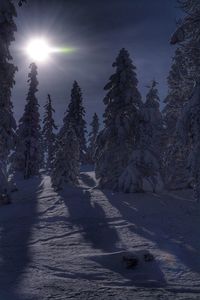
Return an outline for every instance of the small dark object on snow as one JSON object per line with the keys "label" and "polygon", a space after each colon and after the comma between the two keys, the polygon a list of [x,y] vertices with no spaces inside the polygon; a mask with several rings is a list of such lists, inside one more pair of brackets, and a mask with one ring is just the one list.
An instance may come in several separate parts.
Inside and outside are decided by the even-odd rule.
{"label": "small dark object on snow", "polygon": [[28,2],[26,1],[28,0],[22,0],[18,1],[19,8],[20,7],[24,4],[22,3],[24,3]]}
{"label": "small dark object on snow", "polygon": [[9,196],[10,195],[4,194],[2,196],[1,194],[0,201],[0,205],[6,205],[11,204],[11,200]]}
{"label": "small dark object on snow", "polygon": [[133,268],[137,266],[139,262],[139,259],[135,257],[131,257],[123,256],[123,262],[127,263],[126,264],[126,268],[128,269]]}
{"label": "small dark object on snow", "polygon": [[154,256],[150,253],[146,253],[145,255],[144,253],[144,260],[145,262],[149,262],[154,260]]}
{"label": "small dark object on snow", "polygon": [[19,191],[16,185],[13,185],[12,190],[11,188],[11,193],[15,193],[15,192]]}

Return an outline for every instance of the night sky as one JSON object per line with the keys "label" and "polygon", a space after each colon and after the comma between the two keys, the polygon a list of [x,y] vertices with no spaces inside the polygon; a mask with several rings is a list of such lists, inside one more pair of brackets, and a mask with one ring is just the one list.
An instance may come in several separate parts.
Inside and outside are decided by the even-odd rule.
{"label": "night sky", "polygon": [[15,42],[12,46],[13,59],[19,70],[16,76],[16,84],[13,94],[13,101],[15,109],[15,115],[17,119],[22,115],[28,86],[27,82],[28,67],[31,61],[23,52],[22,48],[30,38],[42,35],[50,40],[52,45],[73,47],[77,50],[69,54],[59,53],[52,54],[51,60],[44,64],[38,64],[39,91],[37,95],[41,108],[44,104],[48,93],[50,93],[55,106],[57,124],[61,126],[63,116],[70,98],[70,92],[73,81],[77,80],[82,88],[84,103],[87,114],[87,122],[91,121],[92,113],[97,112],[101,117],[104,107],[102,100],[104,95],[103,87],[108,81],[109,77],[113,72],[112,64],[121,48],[125,47],[130,53],[137,70],[140,91],[144,97],[147,90],[146,86],[153,78],[159,82],[159,89],[161,101],[166,97],[167,89],[166,79],[170,68],[171,60],[175,49],[169,43],[170,37],[174,30],[180,13],[176,0],[74,0],[39,0],[29,0],[28,4],[18,9],[18,17],[16,21],[18,29]]}

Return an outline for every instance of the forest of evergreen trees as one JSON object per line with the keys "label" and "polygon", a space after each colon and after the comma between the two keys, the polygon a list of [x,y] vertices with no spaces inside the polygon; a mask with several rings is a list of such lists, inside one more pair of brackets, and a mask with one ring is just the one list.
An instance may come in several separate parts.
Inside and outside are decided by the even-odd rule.
{"label": "forest of evergreen trees", "polygon": [[[39,113],[39,103],[37,98],[38,84],[38,69],[35,63],[31,63],[28,78],[28,88],[24,112],[17,126],[13,114],[13,104],[11,100],[12,89],[15,83],[14,76],[17,69],[12,62],[10,47],[17,29],[15,24],[16,10],[12,0],[1,0],[0,9],[0,154],[1,167],[0,172],[0,188],[1,198],[9,202],[10,194],[14,187],[14,179],[17,174],[22,174],[25,180],[46,170],[52,179],[52,186],[57,190],[61,189],[67,184],[78,185],[81,165],[93,163],[100,188],[126,192],[141,192],[145,190],[144,183],[147,182],[155,193],[159,189],[174,189],[193,188],[195,199],[200,201],[200,83],[199,78],[200,70],[200,0],[178,0],[179,4],[185,15],[171,39],[171,44],[176,44],[176,48],[168,78],[168,93],[164,101],[164,109],[160,112],[160,103],[157,80],[153,79],[149,84],[146,99],[142,99],[138,86],[137,71],[133,61],[126,49],[122,48],[113,63],[113,72],[104,88],[105,94],[103,101],[105,108],[103,116],[103,125],[101,129],[98,115],[95,113],[90,125],[89,138],[87,134],[82,90],[75,80],[72,87],[70,101],[63,118],[63,126],[58,129],[54,121],[54,106],[51,95],[47,95],[43,120]],[[19,1],[20,6],[27,1]]]}

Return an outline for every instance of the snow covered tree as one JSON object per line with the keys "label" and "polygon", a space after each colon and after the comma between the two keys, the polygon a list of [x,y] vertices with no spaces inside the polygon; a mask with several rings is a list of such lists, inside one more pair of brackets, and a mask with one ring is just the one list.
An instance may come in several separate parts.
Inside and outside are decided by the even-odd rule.
{"label": "snow covered tree", "polygon": [[39,106],[38,101],[35,94],[38,90],[37,69],[36,63],[32,63],[30,66],[30,72],[28,76],[29,89],[26,100],[27,101],[24,113],[22,117],[19,122],[19,125],[17,131],[17,139],[16,144],[15,151],[13,155],[13,166],[14,170],[22,172],[26,179],[38,174],[41,164],[41,138],[39,112]]}
{"label": "snow covered tree", "polygon": [[140,114],[140,110],[143,105],[141,100],[141,96],[137,87],[138,82],[135,71],[136,67],[134,66],[127,50],[123,48],[120,51],[118,56],[112,66],[116,68],[115,72],[110,78],[109,82],[104,89],[108,92],[104,99],[104,103],[106,107],[104,115],[104,129],[99,134],[97,140],[97,148],[95,152],[95,166],[96,176],[99,180],[99,187],[111,189],[119,189],[119,179],[122,173],[128,164],[136,139],[139,124]]}
{"label": "snow covered tree", "polygon": [[177,126],[178,133],[181,138],[181,143],[184,143],[183,146],[191,145],[189,153],[188,166],[190,171],[191,179],[195,193],[195,198],[199,203],[200,201],[200,145],[200,82],[198,82],[194,90],[192,97],[183,110],[182,114]]}
{"label": "snow covered tree", "polygon": [[13,40],[14,42],[14,34],[17,29],[13,18],[17,16],[15,8],[11,0],[1,0],[0,3],[0,202],[4,203],[9,202],[9,195],[8,168],[8,160],[10,151],[14,145],[14,138],[16,126],[15,120],[13,116],[13,105],[11,101],[11,91],[15,83],[14,79],[14,75],[17,69],[12,62],[12,57],[9,48]]}
{"label": "snow covered tree", "polygon": [[62,137],[58,138],[56,151],[55,158],[52,165],[52,174],[51,172],[52,186],[57,190],[62,189],[65,184],[78,184],[78,179],[80,166],[79,159],[80,153],[79,144],[79,140],[73,127],[73,124],[67,123],[63,132]]}
{"label": "snow covered tree", "polygon": [[176,51],[176,64],[174,64],[174,70],[172,69],[171,77],[172,79],[170,83],[172,88],[171,89],[172,93],[167,100],[167,104],[164,112],[167,123],[168,131],[169,131],[167,143],[167,150],[165,154],[166,172],[166,182],[168,187],[177,188],[181,188],[188,187],[190,180],[187,168],[187,158],[191,150],[191,145],[189,144],[183,146],[179,140],[178,142],[176,130],[174,130],[178,118],[181,118],[182,114],[182,110],[188,102],[193,91],[194,82],[199,81],[200,67],[200,4],[198,0],[179,0],[180,5],[186,15],[179,23],[176,31],[172,37],[171,44],[181,43],[180,47]]}
{"label": "snow covered tree", "polygon": [[163,150],[163,139],[164,131],[163,120],[162,115],[160,111],[160,99],[158,93],[157,87],[156,87],[158,83],[154,80],[153,80],[150,86],[148,86],[149,90],[146,96],[146,101],[144,107],[146,116],[150,125],[151,125],[152,131],[152,142],[151,142],[155,149],[155,153],[161,158],[161,153]]}
{"label": "snow covered tree", "polygon": [[93,118],[91,124],[90,123],[91,128],[92,128],[90,133],[89,134],[89,143],[87,151],[87,161],[90,163],[94,163],[94,157],[96,145],[96,142],[99,131],[99,119],[97,114],[95,113],[93,116]]}
{"label": "snow covered tree", "polygon": [[191,93],[191,81],[189,77],[188,68],[188,62],[185,53],[184,49],[178,47],[173,58],[173,62],[168,78],[168,83],[169,91],[167,96],[165,100],[166,105],[163,111],[163,116],[166,128],[165,145],[165,149],[163,159],[164,175],[165,187],[169,189],[177,189],[184,188],[188,187],[189,183],[189,175],[188,170],[186,167],[187,165],[188,147],[183,147],[178,139],[176,129],[177,122],[180,117],[182,113],[183,108],[188,101]]}
{"label": "snow covered tree", "polygon": [[147,140],[148,134],[146,137],[144,132],[144,137],[139,141],[137,147],[133,151],[128,164],[124,171],[122,173],[119,179],[119,189],[127,193],[144,192],[144,182],[145,180],[149,182],[152,188],[153,192],[156,192],[156,187],[160,179],[160,165],[153,148],[151,144],[148,144]]}
{"label": "snow covered tree", "polygon": [[125,192],[142,192],[145,180],[149,182],[154,193],[156,190],[156,186],[161,179],[160,172],[161,174],[161,155],[163,148],[162,142],[163,136],[163,127],[162,116],[159,109],[159,101],[158,91],[156,87],[157,83],[155,80],[153,80],[146,97],[146,101],[144,107],[140,111],[140,119],[137,137],[131,157],[127,166],[123,172],[119,179],[119,184],[120,190],[123,190]]}
{"label": "snow covered tree", "polygon": [[45,111],[43,122],[43,128],[42,132],[43,146],[45,154],[45,164],[47,169],[51,168],[51,167],[55,152],[55,148],[56,136],[54,132],[57,128],[54,121],[53,115],[55,111],[52,106],[52,102],[51,97],[48,93],[48,98],[47,102],[44,107]]}
{"label": "snow covered tree", "polygon": [[173,44],[180,43],[183,48],[184,46],[185,54],[189,62],[190,77],[194,80],[193,81],[199,80],[200,68],[200,4],[199,0],[178,0],[180,6],[185,14],[185,17],[179,22],[178,27],[172,37],[171,42]]}
{"label": "snow covered tree", "polygon": [[13,146],[14,138],[14,132],[16,128],[16,124],[14,119],[12,110],[13,106],[11,100],[11,91],[15,83],[14,79],[14,75],[17,69],[11,62],[12,58],[9,49],[11,42],[14,41],[14,34],[17,29],[14,21],[14,17],[16,17],[16,11],[12,1],[8,0],[1,0],[0,3],[0,160],[6,165],[8,157],[10,151]]}
{"label": "snow covered tree", "polygon": [[73,127],[75,131],[77,137],[79,141],[80,151],[80,161],[83,163],[85,160],[87,146],[86,145],[86,140],[85,136],[86,132],[86,122],[84,118],[85,116],[85,110],[83,106],[82,93],[80,88],[77,82],[75,80],[71,91],[71,99],[65,116],[63,120],[64,125],[61,129],[59,133],[59,139],[65,132],[65,127],[66,125],[68,129],[68,123],[70,123]]}
{"label": "snow covered tree", "polygon": [[186,57],[184,49],[178,47],[175,52],[175,56],[173,57],[171,69],[169,73],[168,79],[168,94],[164,101],[165,105],[163,110],[163,114],[164,120],[166,125],[169,138],[173,137],[175,131],[177,120],[181,113],[183,107],[188,100],[188,96],[190,95],[191,89],[191,84],[189,84],[189,77]]}

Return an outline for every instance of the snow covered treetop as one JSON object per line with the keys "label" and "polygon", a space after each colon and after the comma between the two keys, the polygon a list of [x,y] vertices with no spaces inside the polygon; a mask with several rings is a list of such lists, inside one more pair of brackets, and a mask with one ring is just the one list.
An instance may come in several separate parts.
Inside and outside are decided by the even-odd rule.
{"label": "snow covered treetop", "polygon": [[30,87],[27,98],[31,97],[29,96],[34,96],[34,94],[38,91],[37,86],[38,86],[37,73],[38,75],[37,69],[37,65],[35,63],[31,63],[29,68],[31,69],[30,73],[28,75],[28,83],[30,83]]}
{"label": "snow covered treetop", "polygon": [[108,84],[104,88],[104,90],[109,91],[104,99],[104,105],[112,105],[113,102],[117,103],[120,105],[127,105],[132,104],[138,108],[142,106],[141,96],[137,88],[138,82],[135,70],[137,69],[133,64],[128,51],[124,48],[122,48],[119,53],[115,61],[112,66],[116,68],[115,72],[110,78]]}
{"label": "snow covered treetop", "polygon": [[146,86],[149,88],[148,94],[147,92],[145,106],[151,108],[152,106],[152,108],[156,107],[154,108],[159,108],[159,104],[160,100],[158,95],[158,91],[156,87],[158,83],[154,80],[153,80],[150,86]]}
{"label": "snow covered treetop", "polygon": [[0,60],[6,59],[11,60],[12,58],[10,52],[8,48],[11,42],[14,41],[14,33],[17,29],[17,28],[14,22],[13,17],[17,16],[15,8],[13,4],[10,0],[0,0]]}

